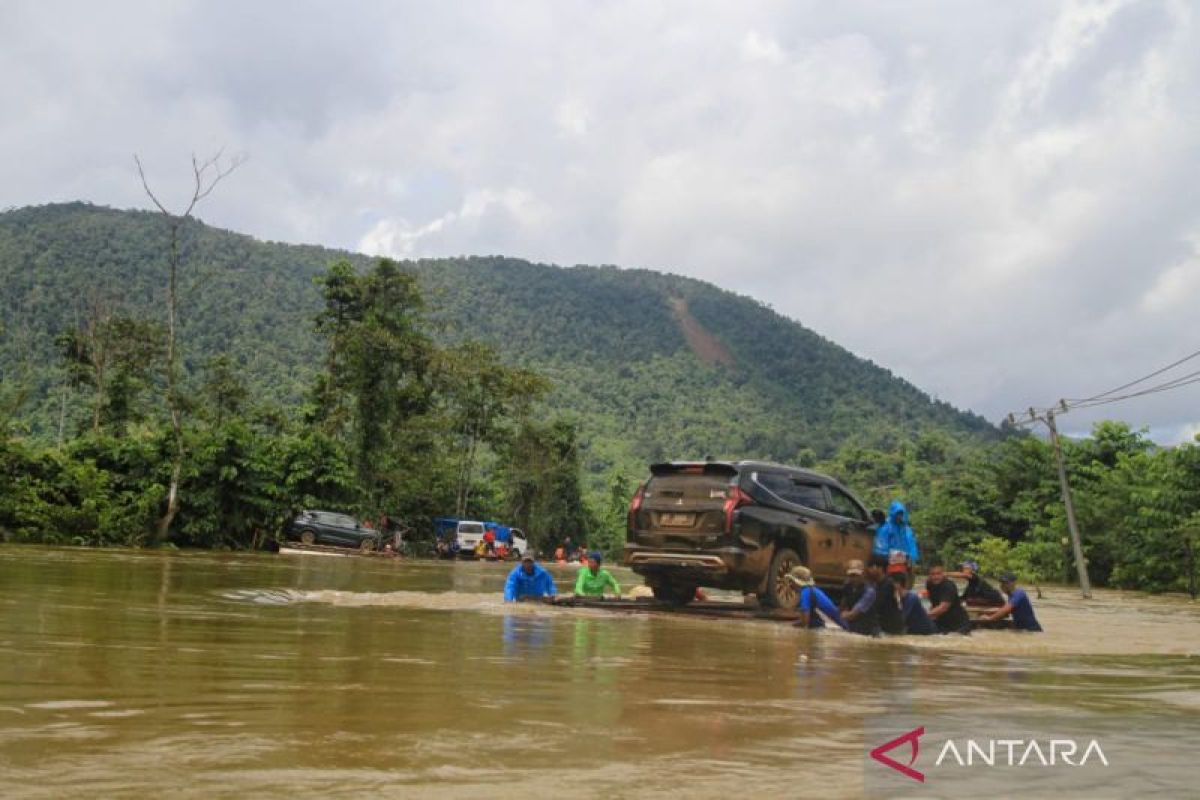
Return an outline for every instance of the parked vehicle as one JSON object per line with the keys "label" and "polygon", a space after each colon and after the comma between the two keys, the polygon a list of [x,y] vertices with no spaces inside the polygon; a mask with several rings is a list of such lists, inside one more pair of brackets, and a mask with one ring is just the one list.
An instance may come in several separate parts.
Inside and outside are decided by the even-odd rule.
{"label": "parked vehicle", "polygon": [[651,465],[651,477],[636,491],[629,508],[624,563],[646,579],[657,598],[680,605],[692,600],[699,585],[757,594],[761,605],[791,608],[797,601],[795,590],[785,576],[795,565],[808,565],[819,585],[834,588],[842,586],[845,561],[870,557],[875,525],[862,503],[835,479],[809,470],[765,462],[741,461],[733,462],[676,462]]}
{"label": "parked vehicle", "polygon": [[459,553],[465,555],[473,554],[478,543],[483,538],[489,529],[493,531],[496,542],[501,543],[507,546],[509,556],[519,559],[528,550],[528,544],[521,529],[511,528],[490,522],[468,521],[458,521],[456,528],[456,537],[459,547]]}
{"label": "parked vehicle", "polygon": [[448,556],[459,555],[465,557],[472,557],[478,543],[485,535],[488,530],[494,531],[496,542],[506,544],[510,557],[519,558],[528,550],[528,542],[522,530],[489,521],[460,520],[449,518],[437,518],[434,520],[436,536],[443,546],[439,548],[439,552]]}
{"label": "parked vehicle", "polygon": [[336,512],[315,510],[304,510],[285,527],[285,538],[299,541],[307,545],[318,544],[356,548],[365,552],[371,552],[381,546],[381,537],[378,531],[364,525],[352,516]]}

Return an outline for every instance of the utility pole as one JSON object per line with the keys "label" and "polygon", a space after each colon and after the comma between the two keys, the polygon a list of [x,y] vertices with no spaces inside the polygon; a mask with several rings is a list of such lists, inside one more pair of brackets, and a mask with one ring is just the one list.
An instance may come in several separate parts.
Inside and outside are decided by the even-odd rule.
{"label": "utility pole", "polygon": [[1092,596],[1090,582],[1076,519],[1071,489],[1067,477],[1063,455],[1055,420],[1055,411],[1047,411],[1045,421],[1050,431],[1067,518],[1082,597],[1089,600]]}
{"label": "utility pole", "polygon": [[[1028,423],[1037,421],[1044,422],[1048,427],[1055,456],[1062,496],[1064,503],[1081,593],[1084,599],[1092,598],[1091,585],[1076,519],[1072,493],[1069,483],[1055,418],[1057,413],[1064,413],[1068,410],[1065,401],[1060,401],[1059,409],[1047,409],[1044,417],[1037,414],[1033,408],[1028,411]],[[1015,415],[1009,414],[1009,421],[1014,424],[1018,424]]]}

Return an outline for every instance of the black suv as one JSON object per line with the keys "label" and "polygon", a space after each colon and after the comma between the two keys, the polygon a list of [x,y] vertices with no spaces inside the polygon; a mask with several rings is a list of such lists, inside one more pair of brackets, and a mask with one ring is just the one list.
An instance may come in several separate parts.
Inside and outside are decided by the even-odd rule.
{"label": "black suv", "polygon": [[651,477],[635,493],[629,511],[624,563],[647,580],[657,598],[679,605],[690,601],[700,585],[757,594],[761,604],[776,607],[793,607],[797,601],[795,589],[784,577],[795,565],[808,565],[820,586],[839,587],[843,581],[846,560],[869,558],[877,519],[840,482],[828,476],[795,467],[755,461],[721,462],[666,462],[651,466]]}
{"label": "black suv", "polygon": [[353,517],[337,512],[313,510],[305,510],[287,524],[284,531],[286,539],[297,539],[305,545],[317,544],[356,548],[364,552],[371,552],[380,546],[381,539],[379,533]]}

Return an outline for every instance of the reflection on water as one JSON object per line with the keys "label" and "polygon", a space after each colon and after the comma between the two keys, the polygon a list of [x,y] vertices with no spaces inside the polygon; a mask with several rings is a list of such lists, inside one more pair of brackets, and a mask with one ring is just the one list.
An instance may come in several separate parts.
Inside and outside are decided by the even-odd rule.
{"label": "reflection on water", "polygon": [[[855,797],[863,792],[864,731],[879,714],[950,715],[968,710],[1078,719],[1138,714],[1146,746],[1180,749],[1178,726],[1200,712],[1200,612],[1187,601],[1106,592],[1084,607],[1066,590],[1048,590],[1037,610],[1049,633],[1037,637],[994,631],[973,636],[866,640],[836,631],[808,632],[773,623],[625,614],[500,603],[504,565],[194,553],[178,554],[7,548],[0,550],[0,765],[0,796],[42,797],[176,794],[180,796],[544,796],[554,790],[585,796],[693,796],[776,793]],[[572,574],[555,572],[564,587]]]}

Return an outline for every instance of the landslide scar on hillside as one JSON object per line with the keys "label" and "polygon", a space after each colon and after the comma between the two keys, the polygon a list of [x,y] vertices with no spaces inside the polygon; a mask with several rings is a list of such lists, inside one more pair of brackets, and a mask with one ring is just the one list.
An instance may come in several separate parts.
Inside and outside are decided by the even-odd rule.
{"label": "landslide scar on hillside", "polygon": [[673,297],[667,300],[690,348],[703,363],[710,365],[720,365],[731,367],[736,366],[736,360],[726,346],[704,328],[690,313],[687,302],[683,298]]}

